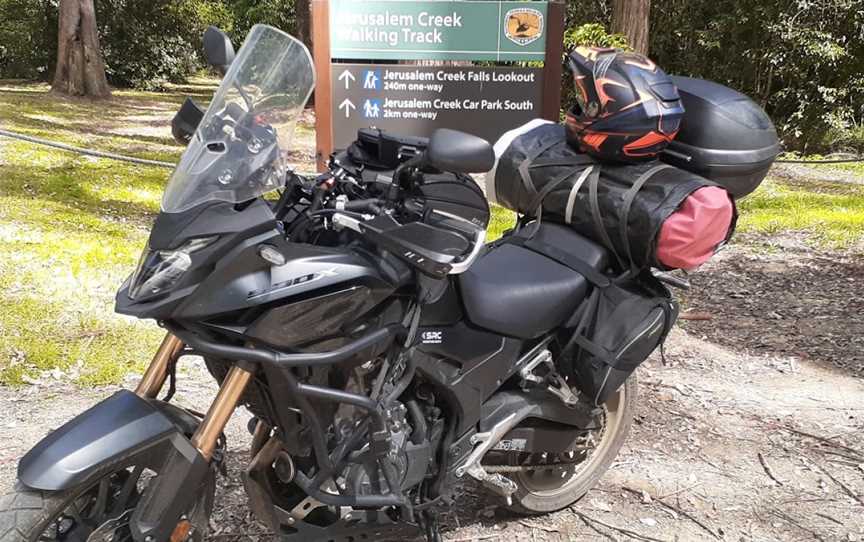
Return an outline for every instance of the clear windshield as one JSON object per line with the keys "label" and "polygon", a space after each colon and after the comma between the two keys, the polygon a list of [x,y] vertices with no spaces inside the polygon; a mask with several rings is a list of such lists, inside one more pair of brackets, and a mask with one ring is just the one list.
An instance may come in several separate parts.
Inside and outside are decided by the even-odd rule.
{"label": "clear windshield", "polygon": [[314,67],[309,51],[300,41],[273,27],[257,24],[251,31],[225,76],[195,134],[170,179],[163,197],[162,210],[169,213],[181,212],[208,201],[243,202],[283,186],[286,172],[286,154],[289,149],[296,120],[302,112],[314,86]]}

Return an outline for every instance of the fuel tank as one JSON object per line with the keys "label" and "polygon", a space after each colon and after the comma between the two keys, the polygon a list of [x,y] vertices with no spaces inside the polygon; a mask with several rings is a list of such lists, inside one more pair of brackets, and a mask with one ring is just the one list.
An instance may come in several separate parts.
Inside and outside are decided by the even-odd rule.
{"label": "fuel tank", "polygon": [[172,319],[197,322],[209,327],[255,339],[277,347],[295,347],[328,337],[343,337],[352,331],[352,324],[378,312],[382,304],[411,277],[396,263],[356,248],[343,247],[331,248],[302,244],[286,243],[271,247],[284,256],[285,264],[275,266],[261,258],[262,239],[252,238],[235,248],[174,313]]}

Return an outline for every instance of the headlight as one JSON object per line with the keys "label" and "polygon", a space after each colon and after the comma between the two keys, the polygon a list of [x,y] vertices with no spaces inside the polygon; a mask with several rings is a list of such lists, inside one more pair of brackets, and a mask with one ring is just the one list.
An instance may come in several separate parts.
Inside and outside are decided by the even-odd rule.
{"label": "headlight", "polygon": [[131,278],[128,295],[130,299],[138,301],[153,297],[171,290],[191,266],[191,254],[204,248],[214,242],[218,237],[212,236],[192,239],[180,247],[174,250],[161,250],[157,251],[145,249]]}

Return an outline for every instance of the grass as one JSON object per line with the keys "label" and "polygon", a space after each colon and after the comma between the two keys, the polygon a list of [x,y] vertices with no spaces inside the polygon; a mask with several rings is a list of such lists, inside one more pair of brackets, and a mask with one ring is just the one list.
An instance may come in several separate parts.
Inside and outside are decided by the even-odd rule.
{"label": "grass", "polygon": [[489,225],[487,229],[487,241],[493,241],[499,239],[504,233],[515,225],[515,213],[494,204],[491,208],[492,213]]}
{"label": "grass", "polygon": [[[143,322],[113,314],[113,293],[132,270],[144,244],[169,172],[164,169],[90,158],[0,138],[0,343],[0,382],[11,385],[62,378],[87,386],[120,382],[128,372],[141,370],[164,334],[153,322]],[[110,102],[100,103],[51,97],[45,85],[0,81],[0,127],[14,131],[70,144],[158,160],[176,161],[182,149],[172,141],[166,124],[186,94],[207,100],[213,86],[205,82],[166,93],[118,91]]]}
{"label": "grass", "polygon": [[739,231],[772,234],[793,231],[807,232],[810,243],[825,248],[861,248],[864,244],[864,185],[818,182],[814,181],[798,182],[781,181],[768,178],[756,192],[741,201],[739,205],[740,216]]}

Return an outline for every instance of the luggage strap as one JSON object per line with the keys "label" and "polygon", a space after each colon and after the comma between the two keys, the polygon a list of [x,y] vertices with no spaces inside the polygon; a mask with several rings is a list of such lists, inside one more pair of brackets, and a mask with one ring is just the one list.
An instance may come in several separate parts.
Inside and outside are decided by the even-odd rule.
{"label": "luggage strap", "polygon": [[589,182],[589,199],[594,227],[596,233],[605,245],[611,251],[618,263],[621,269],[627,269],[621,257],[615,249],[610,237],[603,222],[602,214],[600,210],[598,195],[599,171],[596,175],[592,176]]}
{"label": "luggage strap", "polygon": [[[587,155],[580,155],[570,160],[557,160],[546,162],[538,161],[541,155],[556,145],[560,144],[560,140],[552,139],[523,160],[518,169],[522,183],[527,192],[535,195],[528,207],[538,216],[539,210],[545,197],[560,184],[583,170],[575,167],[581,165],[592,165],[596,164],[595,160]],[[574,170],[565,172],[562,176],[547,183],[542,190],[538,191],[534,185],[530,170],[546,167],[562,167],[564,166],[574,166]]]}
{"label": "luggage strap", "polygon": [[629,230],[629,215],[633,202],[641,189],[654,175],[661,171],[673,167],[666,164],[660,164],[643,173],[633,184],[624,195],[619,213],[619,218],[622,244],[626,253],[627,261],[616,251],[604,223],[599,203],[598,187],[599,183],[599,175],[590,179],[589,186],[589,201],[596,234],[601,238],[603,242],[613,253],[621,269],[627,269],[632,277],[639,273],[639,269],[634,262],[628,234]]}
{"label": "luggage strap", "polygon": [[629,230],[629,214],[634,200],[647,181],[662,170],[672,168],[672,166],[665,164],[661,164],[652,168],[640,176],[626,193],[623,198],[623,203],[620,212],[619,218],[621,226],[620,230],[622,243],[625,248],[628,259],[630,263],[631,270],[636,271],[628,234]]}

